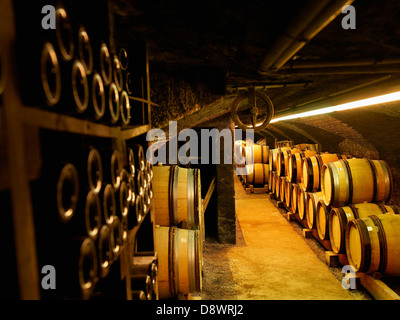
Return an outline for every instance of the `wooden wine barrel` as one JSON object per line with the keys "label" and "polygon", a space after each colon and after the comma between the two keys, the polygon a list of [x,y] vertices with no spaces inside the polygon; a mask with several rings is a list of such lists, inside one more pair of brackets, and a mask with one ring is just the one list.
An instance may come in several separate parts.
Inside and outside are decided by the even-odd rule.
{"label": "wooden wine barrel", "polygon": [[268,164],[258,163],[256,163],[252,165],[247,165],[246,168],[247,175],[245,177],[245,181],[247,186],[254,185],[260,185],[265,186],[268,182],[270,173]]}
{"label": "wooden wine barrel", "polygon": [[294,149],[284,150],[278,152],[276,161],[277,171],[278,175],[283,176],[287,176],[289,158],[292,154],[296,154],[301,152],[301,150],[300,149],[292,148]]}
{"label": "wooden wine barrel", "polygon": [[246,145],[246,142],[242,140],[236,140],[234,144],[234,163],[236,167],[245,167],[245,161],[246,153],[245,149]]}
{"label": "wooden wine barrel", "polygon": [[263,146],[255,144],[244,147],[246,148],[245,149],[245,153],[246,163],[247,164],[265,163],[265,164],[269,163],[269,147],[267,146]]}
{"label": "wooden wine barrel", "polygon": [[323,165],[329,163],[337,161],[341,159],[347,159],[348,156],[344,155],[336,154],[325,153],[323,154],[315,155],[310,157],[304,158],[303,161],[302,178],[301,180],[304,185],[306,191],[311,192],[315,192],[320,191],[321,172]]}
{"label": "wooden wine barrel", "polygon": [[315,223],[317,232],[320,240],[328,240],[329,238],[329,217],[331,208],[330,206],[326,206],[323,200],[319,200],[317,204],[315,219]]}
{"label": "wooden wine barrel", "polygon": [[298,189],[297,202],[297,208],[299,215],[300,220],[302,220],[306,218],[306,192],[303,187],[301,187]]}
{"label": "wooden wine barrel", "polygon": [[286,190],[286,186],[287,182],[286,177],[280,177],[281,182],[280,187],[280,193],[279,197],[281,202],[284,202],[285,200]]}
{"label": "wooden wine barrel", "polygon": [[288,162],[288,167],[287,176],[291,182],[295,183],[300,182],[301,182],[303,163],[303,159],[309,157],[313,156],[317,154],[317,152],[315,151],[306,150],[306,151],[293,154],[289,157]]}
{"label": "wooden wine barrel", "polygon": [[274,171],[270,172],[270,181],[269,186],[270,190],[268,190],[274,194],[275,192],[276,180],[275,182],[276,177],[276,173],[277,172]]}
{"label": "wooden wine barrel", "polygon": [[367,218],[355,219],[350,221],[346,229],[345,237],[347,258],[350,264],[354,267],[356,272],[361,272],[371,274],[377,272],[383,275],[392,276],[400,276],[400,215],[384,214],[380,215],[373,215]]}
{"label": "wooden wine barrel", "polygon": [[298,204],[297,206],[298,200],[298,193],[300,186],[297,184],[292,184],[291,204],[291,206],[290,208],[292,213],[297,213],[298,211]]}
{"label": "wooden wine barrel", "polygon": [[322,192],[318,192],[314,193],[307,192],[306,195],[306,218],[307,224],[310,229],[313,229],[315,225],[315,221],[316,211],[318,201],[322,200]]}
{"label": "wooden wine barrel", "polygon": [[292,197],[293,189],[293,185],[286,177],[286,184],[285,197],[285,201],[287,208],[291,208],[292,204]]}
{"label": "wooden wine barrel", "polygon": [[268,184],[269,192],[272,192],[272,184],[273,178],[272,171],[269,172],[268,180]]}
{"label": "wooden wine barrel", "polygon": [[329,234],[332,250],[336,253],[345,253],[345,234],[346,228],[349,222],[355,219],[366,218],[372,215],[389,214],[394,214],[398,213],[397,207],[395,207],[374,203],[360,203],[338,208],[332,208],[330,212],[328,225],[329,227]]}
{"label": "wooden wine barrel", "polygon": [[302,143],[304,144],[299,144],[294,146],[294,147],[299,149],[303,151],[309,150],[314,151],[318,151],[318,144],[308,144]]}
{"label": "wooden wine barrel", "polygon": [[382,160],[358,159],[350,159],[346,160],[342,160],[327,164],[322,169],[321,190],[323,193],[325,204],[337,207],[341,207],[353,203],[389,201],[391,197],[393,188],[393,182],[391,170],[386,162]]}
{"label": "wooden wine barrel", "polygon": [[276,174],[275,177],[275,194],[278,199],[280,198],[281,182],[281,178],[280,176]]}
{"label": "wooden wine barrel", "polygon": [[172,227],[155,227],[155,250],[158,254],[158,290],[160,299],[175,297],[180,293],[185,294],[201,292],[202,288],[202,256],[200,253],[200,230],[194,230],[180,229],[174,226]]}
{"label": "wooden wine barrel", "polygon": [[176,226],[182,222],[186,222],[189,227],[201,227],[202,223],[202,217],[201,219],[202,209],[200,173],[198,169],[187,169],[175,165],[171,166],[153,166],[153,180],[152,184],[153,190],[153,203],[155,210],[155,224],[162,226]]}
{"label": "wooden wine barrel", "polygon": [[283,148],[270,149],[269,152],[269,160],[270,170],[273,171],[277,171],[277,156],[279,152],[288,150],[292,149],[289,147],[281,147]]}

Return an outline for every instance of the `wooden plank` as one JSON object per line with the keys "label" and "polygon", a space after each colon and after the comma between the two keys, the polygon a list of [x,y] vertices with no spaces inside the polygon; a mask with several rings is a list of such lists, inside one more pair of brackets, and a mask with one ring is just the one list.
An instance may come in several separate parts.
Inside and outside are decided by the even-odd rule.
{"label": "wooden plank", "polygon": [[215,189],[215,184],[216,186],[215,180],[216,182],[216,178],[215,175],[211,182],[206,195],[203,202],[203,215],[204,213],[205,212],[212,195]]}
{"label": "wooden plank", "polygon": [[303,230],[303,234],[304,238],[308,239],[312,237],[312,229],[303,229],[302,232]]}
{"label": "wooden plank", "polygon": [[359,273],[360,280],[362,285],[375,299],[380,300],[400,300],[400,296],[395,293],[391,288],[382,281],[377,279],[375,279],[371,276],[367,275],[363,273]]}
{"label": "wooden plank", "polygon": [[46,129],[68,132],[78,134],[110,138],[118,138],[120,133],[119,127],[112,127],[77,118],[67,115],[32,107],[22,107],[23,121],[26,124],[35,126]]}
{"label": "wooden plank", "polygon": [[339,258],[339,254],[337,254],[332,251],[325,251],[325,256],[327,265],[334,268],[336,267],[340,267],[341,265]]}
{"label": "wooden plank", "polygon": [[0,2],[0,39],[4,45],[4,53],[6,57],[7,71],[7,81],[3,97],[3,110],[5,133],[5,139],[8,158],[8,167],[10,178],[10,185],[13,213],[14,237],[16,252],[16,259],[20,298],[23,300],[36,300],[40,298],[39,279],[39,271],[37,258],[33,212],[30,196],[30,187],[26,172],[25,163],[26,159],[24,144],[23,118],[22,105],[18,92],[18,85],[15,71],[16,67],[15,55],[12,48],[15,41],[14,18],[13,5],[11,0],[4,0]]}
{"label": "wooden plank", "polygon": [[151,126],[149,125],[144,125],[140,126],[136,126],[131,128],[121,129],[122,139],[125,140],[131,139],[136,137],[147,132],[151,129]]}

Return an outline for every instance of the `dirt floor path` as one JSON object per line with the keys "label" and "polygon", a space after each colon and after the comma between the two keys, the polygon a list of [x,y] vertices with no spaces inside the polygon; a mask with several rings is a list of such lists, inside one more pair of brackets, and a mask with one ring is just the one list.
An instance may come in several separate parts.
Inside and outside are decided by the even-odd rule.
{"label": "dirt floor path", "polygon": [[236,245],[223,245],[212,243],[206,245],[205,256],[205,275],[203,299],[274,300],[361,300],[370,299],[365,293],[358,291],[347,291],[341,285],[341,275],[340,270],[333,270],[322,261],[323,251],[322,247],[318,248],[318,244],[307,244],[301,233],[301,228],[296,229],[272,203],[268,198],[268,194],[246,194],[239,180],[235,176],[235,185],[236,191],[235,200],[238,223],[238,240]]}

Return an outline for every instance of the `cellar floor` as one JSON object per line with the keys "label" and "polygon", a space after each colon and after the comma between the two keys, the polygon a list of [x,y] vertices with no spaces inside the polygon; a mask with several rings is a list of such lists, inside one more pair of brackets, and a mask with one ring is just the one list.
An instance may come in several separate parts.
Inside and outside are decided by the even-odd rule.
{"label": "cellar floor", "polygon": [[200,299],[207,300],[362,300],[372,299],[366,292],[355,290],[350,291],[343,289],[341,282],[343,275],[340,268],[330,268],[325,264],[324,249],[315,239],[305,239],[302,235],[302,230],[296,221],[290,222],[285,218],[283,209],[277,209],[269,199],[269,194],[247,194],[236,175],[235,179],[235,198],[237,221],[237,245],[225,245],[210,241],[206,242],[204,258],[203,292]]}

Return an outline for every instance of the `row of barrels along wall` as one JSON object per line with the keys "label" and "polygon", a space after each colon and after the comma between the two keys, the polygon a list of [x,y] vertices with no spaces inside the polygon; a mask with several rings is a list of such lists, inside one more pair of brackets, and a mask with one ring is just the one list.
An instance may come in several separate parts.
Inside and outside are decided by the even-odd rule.
{"label": "row of barrels along wall", "polygon": [[[293,149],[282,149],[270,152],[281,155],[276,157],[276,163],[271,165],[278,170],[271,172],[270,189],[280,201],[284,202],[289,211],[296,214],[310,229],[316,229],[319,240],[328,240],[334,252],[345,254],[349,262],[357,272],[372,274],[376,272],[390,276],[400,276],[400,211],[397,206],[387,205],[391,197],[393,186],[391,171],[386,162],[382,160],[358,159],[345,155],[324,153],[306,154]],[[285,153],[290,155],[285,162]]]}
{"label": "row of barrels along wall", "polygon": [[202,289],[203,251],[205,238],[204,221],[202,210],[201,183],[200,170],[184,168],[176,165],[170,166],[153,166],[154,177],[153,184],[155,219],[155,245],[159,261],[158,288],[160,299],[174,298],[183,295],[200,293]]}
{"label": "row of barrels along wall", "polygon": [[[120,275],[120,257],[122,248],[127,246],[128,232],[136,226],[140,226],[152,205],[153,194],[152,190],[153,168],[143,157],[143,149],[141,145],[126,143],[126,153],[98,141],[80,144],[70,135],[63,137],[72,143],[73,147],[68,146],[61,135],[56,135],[61,144],[54,145],[54,133],[43,133],[41,137],[43,165],[41,175],[37,181],[32,182],[32,199],[35,216],[36,236],[39,265],[52,264],[58,273],[57,290],[42,290],[42,298],[93,299],[103,297],[126,298],[126,286]],[[153,300],[157,273],[157,256],[148,252],[142,254],[138,252],[135,259],[146,256],[147,263],[140,263],[140,270],[132,266],[131,288],[133,296]],[[75,149],[75,153],[71,152],[71,148]]]}
{"label": "row of barrels along wall", "polygon": [[[267,146],[250,143],[246,143],[246,141],[240,140],[236,140],[234,146],[234,161],[235,165],[248,188],[250,185],[263,187],[271,184],[270,177],[270,171],[276,171],[277,156],[279,156],[277,150],[290,150],[291,148],[286,146],[292,144],[287,141],[283,141],[282,144],[284,147],[277,149],[271,149]],[[317,148],[317,146],[312,144],[301,144],[295,146],[295,150],[304,151],[313,150]]]}

